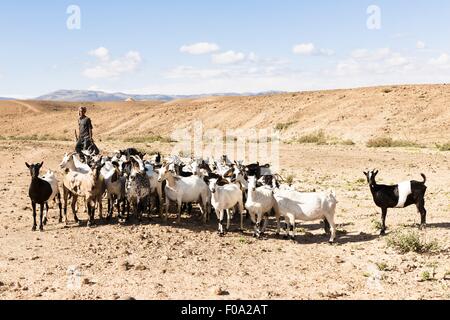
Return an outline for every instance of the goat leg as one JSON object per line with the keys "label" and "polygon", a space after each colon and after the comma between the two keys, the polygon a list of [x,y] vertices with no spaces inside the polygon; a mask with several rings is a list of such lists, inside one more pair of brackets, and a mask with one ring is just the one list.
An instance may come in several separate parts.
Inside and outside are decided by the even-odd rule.
{"label": "goat leg", "polygon": [[386,233],[386,222],[387,212],[387,208],[382,208],[382,228],[380,234],[382,236],[384,236]]}
{"label": "goat leg", "polygon": [[[110,220],[112,218],[114,205],[114,197],[108,196],[108,205],[107,209],[108,211],[107,220]],[[120,210],[119,211],[120,213]]]}
{"label": "goat leg", "polygon": [[226,209],[227,217],[227,222],[226,231],[228,232],[230,230],[231,220],[231,213],[229,209],[227,211]]}
{"label": "goat leg", "polygon": [[47,215],[48,217],[49,207],[48,202],[46,202],[45,205],[44,219],[43,222],[44,225],[47,225],[48,220]]}
{"label": "goat leg", "polygon": [[178,206],[177,223],[179,224],[181,223],[182,207],[182,203],[180,202],[178,202]]}
{"label": "goat leg", "polygon": [[40,225],[39,229],[41,232],[44,231],[43,217],[44,215],[44,208],[45,204],[43,203],[41,203],[40,206]]}
{"label": "goat leg", "polygon": [[331,237],[329,241],[330,244],[333,244],[335,240],[336,234],[337,233],[336,224],[334,218],[334,214],[327,217],[326,221],[328,221],[331,227]]}
{"label": "goat leg", "polygon": [[77,206],[78,196],[74,194],[72,196],[72,205],[71,203],[72,210],[74,217],[74,219],[76,223],[80,223],[80,221],[77,216],[77,212],[76,208]]}
{"label": "goat leg", "polygon": [[[62,223],[63,222],[62,211],[61,194],[59,193],[58,192],[57,196],[59,211],[59,223]],[[66,225],[67,223],[67,214],[66,216]]]}
{"label": "goat leg", "polygon": [[289,232],[290,226],[289,217],[287,216],[285,216],[285,234],[284,239],[289,239]]}
{"label": "goat leg", "polygon": [[219,224],[219,236],[223,237],[225,233],[223,229],[224,212],[224,210],[216,210],[217,216],[218,216]]}
{"label": "goat leg", "polygon": [[421,230],[425,228],[426,228],[426,220],[427,212],[425,208],[425,202],[422,198],[422,200],[418,202],[417,207],[419,212],[421,216],[421,223],[420,228]]}
{"label": "goat leg", "polygon": [[32,202],[33,218],[33,224],[32,231],[36,231],[37,227],[36,216],[36,203],[34,202]]}
{"label": "goat leg", "polygon": [[331,230],[330,229],[330,224],[327,219],[324,219],[324,229],[326,234],[329,234]]}
{"label": "goat leg", "polygon": [[267,215],[265,215],[264,218],[263,226],[261,231],[261,235],[264,235],[266,231],[268,225],[269,219]]}

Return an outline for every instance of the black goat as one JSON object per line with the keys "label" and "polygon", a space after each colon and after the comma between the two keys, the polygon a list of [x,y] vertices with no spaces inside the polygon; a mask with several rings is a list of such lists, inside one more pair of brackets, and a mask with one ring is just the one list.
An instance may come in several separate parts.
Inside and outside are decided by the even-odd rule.
{"label": "black goat", "polygon": [[[247,176],[254,176],[258,179],[257,180],[261,178],[264,175],[268,175],[266,173],[270,171],[270,164],[268,164],[261,166],[258,161],[256,164],[251,164],[244,167],[244,171],[246,172]],[[264,174],[263,175],[263,170],[264,170]]]}
{"label": "black goat", "polygon": [[385,235],[386,231],[386,217],[388,208],[404,208],[409,206],[415,204],[421,216],[421,228],[426,227],[426,216],[427,212],[425,208],[425,199],[424,199],[427,188],[425,185],[426,181],[426,175],[421,174],[424,180],[423,182],[415,181],[409,181],[403,182],[397,185],[390,186],[386,185],[380,185],[376,183],[376,177],[379,172],[378,170],[368,172],[364,172],[370,187],[370,188],[375,204],[382,209],[382,226],[381,235]]}
{"label": "black goat", "polygon": [[130,159],[131,156],[138,156],[142,159],[145,155],[145,154],[134,148],[127,148],[129,149],[121,150],[119,152],[120,156],[124,155],[128,158],[126,159]]}
{"label": "black goat", "polygon": [[46,181],[40,178],[39,177],[39,172],[43,165],[43,161],[42,163],[30,165],[27,162],[26,165],[30,171],[32,179],[29,189],[29,196],[32,202],[33,216],[33,226],[32,231],[36,231],[37,227],[36,216],[36,205],[39,204],[40,206],[40,231],[44,231],[44,224],[47,223],[43,221],[44,207],[52,195],[53,191],[51,185]]}

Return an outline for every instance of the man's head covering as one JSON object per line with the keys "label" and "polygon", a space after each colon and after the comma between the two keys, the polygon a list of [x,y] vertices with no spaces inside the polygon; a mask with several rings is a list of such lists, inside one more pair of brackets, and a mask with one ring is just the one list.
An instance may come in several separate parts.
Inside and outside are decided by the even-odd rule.
{"label": "man's head covering", "polygon": [[79,109],[80,110],[84,112],[87,112],[87,108],[84,106],[80,106]]}

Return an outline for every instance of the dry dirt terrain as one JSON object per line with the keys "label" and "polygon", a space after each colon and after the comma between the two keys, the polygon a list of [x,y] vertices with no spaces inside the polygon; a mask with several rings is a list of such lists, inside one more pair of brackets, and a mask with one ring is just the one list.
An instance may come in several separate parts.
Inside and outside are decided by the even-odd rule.
{"label": "dry dirt terrain", "polygon": [[[237,231],[238,223],[234,220],[231,232],[223,238],[217,236],[215,220],[205,226],[194,217],[184,216],[180,226],[172,219],[166,225],[155,217],[140,224],[133,222],[126,224],[99,222],[94,229],[76,225],[69,211],[70,226],[59,225],[56,210],[50,209],[50,220],[44,232],[31,232],[32,214],[27,192],[30,179],[25,162],[45,161],[43,174],[48,169],[57,170],[64,153],[73,149],[73,131],[76,127],[76,104],[32,101],[0,101],[0,172],[0,299],[196,299],[450,299],[450,153],[438,150],[434,144],[450,142],[450,86],[405,86],[291,94],[262,97],[236,98],[230,97],[171,102],[87,103],[101,149],[106,153],[122,147],[135,146],[144,150],[170,152],[171,144],[162,142],[140,143],[138,137],[168,136],[174,128],[189,124],[192,120],[202,119],[206,127],[223,129],[227,127],[273,127],[280,123],[293,123],[282,132],[285,139],[322,129],[330,136],[354,141],[355,145],[282,144],[280,155],[284,174],[293,174],[299,190],[335,190],[339,201],[336,215],[339,231],[336,245],[330,245],[320,223],[298,224],[296,242],[275,237],[273,220],[267,239],[254,240],[249,221],[244,235]],[[379,183],[395,183],[408,179],[420,180],[420,172],[428,175],[426,205],[428,212],[428,228],[419,232],[417,226],[421,218],[414,207],[389,210],[387,222],[389,236],[380,238],[375,221],[380,221],[379,210],[374,205],[362,171],[375,167],[380,170]],[[429,253],[402,253],[387,245],[387,239],[407,230],[417,231],[423,241],[436,242],[439,248]],[[424,148],[366,148],[365,141],[383,135],[414,141],[428,147]]]}

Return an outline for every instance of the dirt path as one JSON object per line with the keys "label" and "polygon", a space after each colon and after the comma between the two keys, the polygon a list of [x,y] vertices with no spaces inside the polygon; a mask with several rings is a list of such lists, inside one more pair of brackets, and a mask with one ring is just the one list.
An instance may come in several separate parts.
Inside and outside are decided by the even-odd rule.
{"label": "dirt path", "polygon": [[30,104],[23,101],[16,100],[11,102],[26,108],[29,111],[35,113],[41,113],[41,110],[38,109],[34,106]]}

